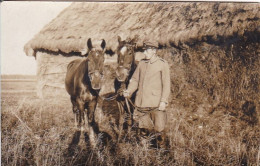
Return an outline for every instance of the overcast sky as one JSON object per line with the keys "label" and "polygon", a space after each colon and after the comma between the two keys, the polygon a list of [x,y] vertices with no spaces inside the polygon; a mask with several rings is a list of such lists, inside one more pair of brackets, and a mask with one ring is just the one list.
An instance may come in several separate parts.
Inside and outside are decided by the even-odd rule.
{"label": "overcast sky", "polygon": [[1,3],[1,74],[36,74],[36,62],[34,57],[30,57],[26,56],[23,50],[24,45],[35,35],[47,24],[59,14],[60,12],[71,4],[71,2],[36,2],[16,1],[10,2],[11,1],[6,1]]}

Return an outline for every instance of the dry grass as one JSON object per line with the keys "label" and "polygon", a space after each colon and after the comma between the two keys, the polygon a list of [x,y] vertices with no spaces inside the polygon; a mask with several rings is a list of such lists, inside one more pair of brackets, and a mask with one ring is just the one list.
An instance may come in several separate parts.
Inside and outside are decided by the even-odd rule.
{"label": "dry grass", "polygon": [[73,121],[71,107],[68,99],[55,100],[51,99],[41,100],[31,97],[24,97],[18,96],[12,103],[2,102],[2,154],[1,159],[2,165],[256,165],[260,162],[259,157],[260,152],[259,145],[259,127],[242,124],[238,119],[221,113],[213,117],[204,117],[204,121],[191,119],[189,112],[182,112],[183,108],[173,108],[169,110],[169,119],[168,132],[169,144],[167,149],[158,149],[150,147],[149,138],[138,143],[134,138],[116,145],[110,142],[105,146],[100,143],[96,149],[90,149],[87,139],[84,135],[75,131]]}

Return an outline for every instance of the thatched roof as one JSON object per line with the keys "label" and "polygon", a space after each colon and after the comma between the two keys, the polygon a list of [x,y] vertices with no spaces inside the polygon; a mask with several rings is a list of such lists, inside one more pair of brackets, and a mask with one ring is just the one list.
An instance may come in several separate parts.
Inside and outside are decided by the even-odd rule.
{"label": "thatched roof", "polygon": [[126,3],[114,2],[99,3],[91,2],[76,2],[63,11],[52,21],[47,25],[30,41],[25,46],[25,51],[27,55],[32,55],[38,49],[43,49],[51,51],[61,51],[66,53],[73,52],[86,52],[86,42],[88,38],[97,39],[105,39],[107,43],[107,48],[114,51],[118,45],[117,36],[120,35],[123,39],[128,37],[132,38],[137,34],[139,37],[139,46],[146,37],[158,41],[161,45],[170,46],[177,46],[180,44],[198,41],[205,41],[209,40],[214,41],[222,40],[234,35],[243,35],[247,32],[260,32],[259,22],[260,12],[259,13],[260,3],[220,3],[204,2],[200,3],[176,2],[130,2]]}

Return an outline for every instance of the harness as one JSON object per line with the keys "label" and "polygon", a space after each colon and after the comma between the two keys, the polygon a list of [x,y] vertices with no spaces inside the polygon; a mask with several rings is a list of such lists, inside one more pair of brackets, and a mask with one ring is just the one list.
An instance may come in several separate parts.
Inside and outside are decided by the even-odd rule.
{"label": "harness", "polygon": [[[129,114],[131,114],[130,107],[130,105],[138,111],[145,114],[150,113],[157,111],[159,111],[159,108],[157,107],[139,107],[134,104],[131,100],[130,98],[125,98],[124,96],[126,104],[128,110],[127,110]],[[123,89],[120,89],[116,94],[112,96],[107,98],[103,98],[104,100],[109,101],[115,100],[120,94],[120,93],[124,91]]]}

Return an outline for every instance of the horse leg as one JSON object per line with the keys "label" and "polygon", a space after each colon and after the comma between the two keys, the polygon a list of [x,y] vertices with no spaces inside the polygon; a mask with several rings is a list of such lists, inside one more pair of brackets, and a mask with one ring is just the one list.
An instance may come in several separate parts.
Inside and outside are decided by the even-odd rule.
{"label": "horse leg", "polygon": [[[85,125],[84,125],[86,128],[86,132],[88,133],[90,144],[92,147],[93,148],[97,147],[96,146],[96,138],[91,122],[93,120],[89,119],[87,112],[91,111],[90,110],[90,109],[85,109],[86,111],[84,113],[84,119]],[[88,108],[88,106],[86,107]]]}
{"label": "horse leg", "polygon": [[123,116],[125,116],[124,113],[124,109],[121,103],[119,102],[117,102],[119,110],[119,128],[118,141],[122,140],[121,139],[123,129],[123,125],[125,117]]}
{"label": "horse leg", "polygon": [[103,132],[107,134],[111,137],[113,141],[116,140],[116,133],[115,135],[114,130],[112,126],[111,125],[110,119],[105,115],[104,114],[102,108],[102,102],[104,101],[101,101],[97,103],[95,110],[94,120],[98,127],[98,130],[101,132]]}
{"label": "horse leg", "polygon": [[93,101],[88,102],[86,107],[88,112],[88,116],[86,116],[86,119],[88,119],[89,126],[88,127],[88,131],[89,137],[92,147],[95,147],[96,145],[96,136],[95,131],[97,130],[95,125],[94,116],[95,109],[96,105],[96,101],[95,100],[91,100]]}
{"label": "horse leg", "polygon": [[126,107],[127,111],[126,115],[127,121],[127,134],[130,139],[130,134],[132,126],[132,119],[131,108],[129,104],[129,103],[125,97],[125,104],[127,108]]}
{"label": "horse leg", "polygon": [[127,134],[130,139],[131,134],[132,124],[131,114],[127,113],[127,133],[129,134]]}
{"label": "horse leg", "polygon": [[79,116],[78,120],[79,118],[78,122],[79,120],[79,125],[81,129],[82,132],[84,129],[82,124],[84,120],[85,108],[85,103],[82,99],[78,98],[76,101],[78,109],[79,109]]}
{"label": "horse leg", "polygon": [[89,123],[93,125],[95,123],[94,118],[94,114],[97,103],[97,101],[94,100],[90,101],[88,104],[87,102],[88,116]]}
{"label": "horse leg", "polygon": [[80,111],[78,111],[76,102],[75,98],[71,97],[72,109],[72,110],[74,114],[74,118],[75,122],[73,123],[75,123],[75,127],[78,128],[79,126],[79,114],[78,116],[79,112]]}
{"label": "horse leg", "polygon": [[82,116],[83,120],[84,124],[83,122],[84,129],[87,129],[88,125],[89,120],[88,122],[87,111],[89,110],[85,109],[84,108],[83,117]]}

